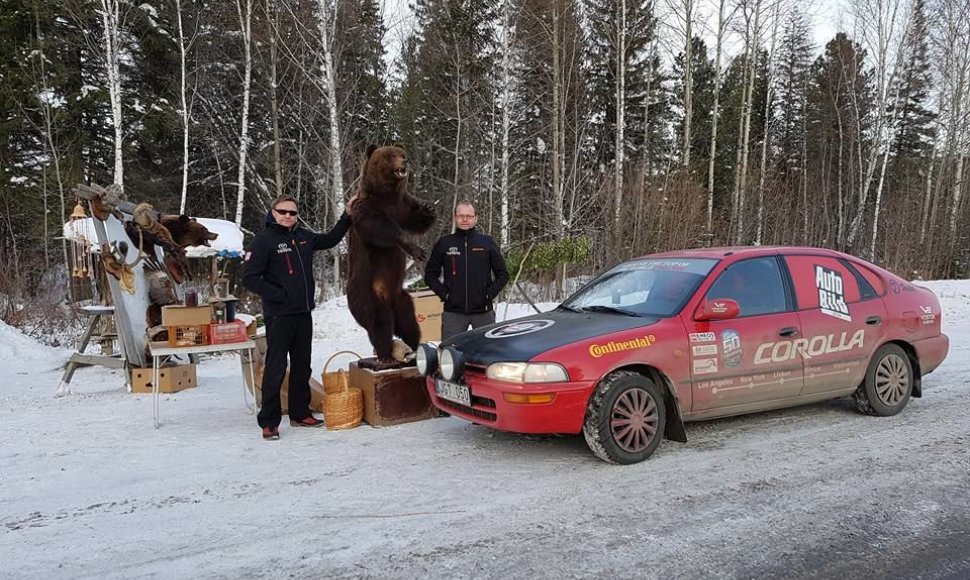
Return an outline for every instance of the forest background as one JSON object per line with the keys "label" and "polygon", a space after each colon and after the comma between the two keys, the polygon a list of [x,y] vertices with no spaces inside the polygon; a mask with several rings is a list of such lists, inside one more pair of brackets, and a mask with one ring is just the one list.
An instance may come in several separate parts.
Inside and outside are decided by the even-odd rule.
{"label": "forest background", "polygon": [[[377,0],[1,0],[0,5],[0,297],[0,319],[16,324],[39,298],[64,301],[67,275],[61,230],[75,203],[71,191],[76,183],[121,184],[130,201],[149,202],[163,212],[222,218],[257,232],[272,199],[283,193],[299,198],[305,225],[320,231],[331,226],[354,190],[367,144],[399,144],[408,151],[412,191],[437,204],[439,221],[421,242],[427,246],[448,229],[456,200],[473,199],[479,205],[480,227],[497,238],[515,271],[543,292],[537,299],[561,299],[567,278],[591,274],[628,257],[669,249],[734,244],[790,244],[832,247],[868,258],[907,278],[956,278],[970,275],[966,196],[970,134],[970,0],[854,0],[839,6],[839,32],[819,46],[806,4],[792,0],[413,0],[406,24],[388,17]],[[323,297],[340,292],[341,260],[321,257]]]}

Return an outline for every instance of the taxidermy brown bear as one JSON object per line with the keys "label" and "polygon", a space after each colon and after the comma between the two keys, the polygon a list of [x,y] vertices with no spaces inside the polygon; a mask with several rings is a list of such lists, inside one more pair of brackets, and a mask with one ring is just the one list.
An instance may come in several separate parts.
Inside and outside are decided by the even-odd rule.
{"label": "taxidermy brown bear", "polygon": [[175,243],[181,247],[202,245],[209,246],[209,241],[217,239],[218,234],[210,232],[207,228],[196,220],[185,215],[162,215],[159,222],[170,232]]}
{"label": "taxidermy brown bear", "polygon": [[402,148],[385,146],[378,148],[372,145],[367,150],[367,156],[362,174],[359,196],[353,207],[353,223],[349,235],[349,278],[347,288],[348,306],[356,321],[366,330],[377,355],[376,369],[389,368],[400,365],[392,357],[393,336],[398,336],[414,350],[420,339],[420,330],[416,320],[413,301],[403,287],[407,254],[417,261],[425,261],[426,255],[423,249],[407,238],[407,234],[422,234],[433,225],[435,218],[433,205],[411,195],[406,191],[407,175],[406,154]]}

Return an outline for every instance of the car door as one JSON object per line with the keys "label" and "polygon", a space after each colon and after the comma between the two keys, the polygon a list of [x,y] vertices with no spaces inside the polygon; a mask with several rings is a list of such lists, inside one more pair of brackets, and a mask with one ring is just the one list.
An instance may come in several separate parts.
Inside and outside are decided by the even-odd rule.
{"label": "car door", "polygon": [[854,389],[863,379],[870,359],[875,349],[882,343],[887,322],[885,307],[881,298],[861,273],[844,260],[835,257],[810,255],[786,255],[785,261],[793,280],[802,335],[797,347],[801,354],[804,366],[804,385],[802,393],[807,396]]}
{"label": "car door", "polygon": [[705,294],[705,300],[732,299],[740,306],[740,315],[734,319],[698,322],[691,319],[687,320],[692,377],[693,413],[716,415],[722,410],[744,411],[745,406],[755,407],[766,402],[798,396],[802,386],[802,365],[791,349],[790,342],[799,333],[798,316],[793,310],[789,283],[777,256],[766,256],[737,261],[726,267],[713,282]]}

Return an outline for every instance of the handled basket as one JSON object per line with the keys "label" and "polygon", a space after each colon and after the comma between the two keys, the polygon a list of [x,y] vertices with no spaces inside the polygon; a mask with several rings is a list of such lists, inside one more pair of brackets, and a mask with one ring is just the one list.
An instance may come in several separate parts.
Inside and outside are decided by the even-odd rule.
{"label": "handled basket", "polygon": [[349,375],[347,371],[342,369],[328,373],[327,368],[334,358],[341,354],[350,354],[355,356],[359,359],[360,355],[352,351],[343,350],[335,353],[328,358],[324,365],[322,376],[322,382],[324,386],[323,409],[326,426],[330,430],[336,430],[353,428],[359,426],[363,417],[363,398],[361,389],[349,387]]}

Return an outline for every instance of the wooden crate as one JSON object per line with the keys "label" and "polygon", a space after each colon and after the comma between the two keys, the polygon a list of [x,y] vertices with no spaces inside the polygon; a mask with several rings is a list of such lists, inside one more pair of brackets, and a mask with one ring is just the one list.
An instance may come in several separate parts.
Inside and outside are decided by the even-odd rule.
{"label": "wooden crate", "polygon": [[426,388],[425,377],[421,376],[415,367],[377,371],[361,368],[356,361],[350,364],[349,385],[360,389],[363,393],[364,421],[373,426],[388,426],[433,418],[437,416],[437,410],[432,404]]}

